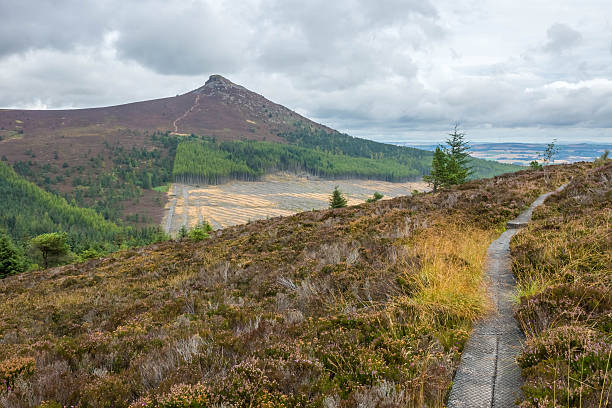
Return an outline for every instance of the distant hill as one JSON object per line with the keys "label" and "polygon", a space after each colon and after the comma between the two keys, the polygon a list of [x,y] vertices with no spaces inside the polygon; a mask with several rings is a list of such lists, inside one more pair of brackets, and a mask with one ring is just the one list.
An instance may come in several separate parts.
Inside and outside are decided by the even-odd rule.
{"label": "distant hill", "polygon": [[336,132],[329,128],[314,122],[243,87],[235,84],[220,75],[212,75],[205,85],[182,95],[109,107],[67,110],[0,110],[0,136],[7,140],[6,147],[21,143],[9,141],[37,142],[41,139],[48,140],[60,136],[67,138],[84,138],[87,142],[90,137],[109,138],[120,129],[128,129],[141,132],[168,131],[183,134],[195,134],[215,137],[219,140],[259,140],[284,141],[278,134],[292,130],[296,123],[310,128]]}
{"label": "distant hill", "polygon": [[[547,143],[528,143],[508,142],[496,143],[474,142],[470,144],[472,156],[488,160],[519,165],[528,165],[531,161],[540,159],[547,146]],[[607,150],[612,150],[612,143],[558,143],[554,146],[559,150],[554,157],[554,163],[571,163],[581,161],[592,161],[600,156]],[[436,148],[436,144],[415,144],[408,142],[394,142],[395,145],[406,146],[432,151]]]}
{"label": "distant hill", "polygon": [[[234,178],[255,179],[271,171],[293,169],[309,171],[330,178],[371,178],[394,181],[414,179],[428,173],[432,153],[417,149],[395,146],[352,137],[310,120],[218,75],[212,75],[205,85],[183,95],[110,107],[68,110],[0,110],[0,155],[21,175],[47,190],[55,192],[80,205],[94,208],[110,220],[144,224],[160,221],[166,196],[152,189],[161,186],[179,177],[210,182],[226,181]],[[517,166],[474,160],[474,177],[486,177],[517,170]],[[188,150],[180,143],[191,143],[195,139],[206,142],[198,155],[183,155]],[[204,157],[215,158],[213,169],[209,168],[213,162],[201,162]],[[179,153],[178,166],[174,164],[177,148]]]}

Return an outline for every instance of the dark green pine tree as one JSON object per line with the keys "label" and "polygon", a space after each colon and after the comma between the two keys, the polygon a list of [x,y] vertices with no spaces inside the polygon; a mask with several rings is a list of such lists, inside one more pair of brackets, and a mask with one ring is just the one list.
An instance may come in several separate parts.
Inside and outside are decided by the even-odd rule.
{"label": "dark green pine tree", "polygon": [[67,235],[64,233],[59,233],[55,232],[53,233],[47,233],[36,236],[30,240],[30,245],[34,251],[39,252],[42,257],[45,269],[53,265],[62,263],[62,258],[69,256],[70,248],[67,243]]}
{"label": "dark green pine tree", "polygon": [[336,186],[334,190],[330,199],[330,208],[342,208],[347,206],[347,201],[342,192],[340,191],[338,186]]}
{"label": "dark green pine tree", "polygon": [[23,272],[27,266],[22,252],[12,242],[8,236],[0,232],[0,279],[5,277],[11,275]]}
{"label": "dark green pine tree", "polygon": [[449,176],[448,183],[450,185],[464,183],[471,174],[471,169],[469,165],[470,158],[469,153],[469,143],[464,139],[465,133],[458,131],[458,124],[455,124],[453,131],[449,133],[449,137],[446,141],[448,147],[444,149],[447,156],[448,156],[447,171]]}
{"label": "dark green pine tree", "polygon": [[432,163],[431,167],[430,174],[424,177],[425,181],[432,185],[434,193],[441,187],[448,185],[449,181],[449,177],[448,166],[449,158],[447,154],[438,146],[435,151],[432,159]]}

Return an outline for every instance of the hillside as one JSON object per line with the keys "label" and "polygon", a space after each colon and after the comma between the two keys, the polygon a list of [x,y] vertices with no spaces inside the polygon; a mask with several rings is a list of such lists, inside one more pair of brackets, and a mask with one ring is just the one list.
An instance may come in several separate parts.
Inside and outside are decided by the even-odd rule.
{"label": "hillside", "polygon": [[[0,153],[2,160],[12,165],[18,173],[46,190],[56,192],[81,206],[93,207],[109,220],[141,224],[160,223],[165,196],[151,189],[174,180],[174,176],[197,178],[204,180],[253,179],[266,172],[291,168],[314,171],[330,178],[345,178],[353,176],[398,181],[417,178],[428,172],[432,154],[422,150],[389,145],[352,137],[316,123],[218,75],[212,75],[204,86],[183,95],[110,107],[85,109],[36,111],[22,110],[0,110]],[[209,177],[209,168],[196,174],[180,170],[182,165],[198,167],[201,163],[179,161],[179,169],[174,168],[175,152],[180,143],[193,137],[204,138],[217,158],[225,159],[219,174]],[[260,147],[267,146],[264,162],[245,170],[241,162],[246,159],[235,152],[241,141],[249,141]],[[516,171],[520,167],[474,159],[474,177],[488,177],[510,171]],[[288,154],[293,157],[290,164],[282,161]],[[226,157],[228,149],[240,157]],[[226,170],[233,167],[241,167],[240,171]],[[220,158],[219,150],[226,150]]]}
{"label": "hillside", "polygon": [[399,198],[334,210],[305,212],[289,217],[260,221],[221,230],[202,242],[168,242],[115,254],[109,258],[19,275],[0,281],[0,295],[5,300],[0,306],[0,375],[10,386],[9,392],[0,392],[0,402],[8,407],[25,407],[48,401],[80,406],[149,407],[174,406],[171,401],[199,401],[200,406],[336,406],[438,406],[443,403],[472,323],[490,309],[481,273],[487,248],[503,227],[541,193],[554,189],[572,177],[590,171],[590,163],[567,166],[551,166],[542,171],[526,171],[468,183],[446,191]]}
{"label": "hillside", "polygon": [[160,240],[161,236],[159,229],[154,227],[138,228],[130,228],[117,225],[90,208],[81,208],[69,203],[63,198],[50,193],[44,190],[15,173],[6,163],[0,162],[0,227],[0,231],[6,231],[15,242],[23,244],[36,235],[51,232],[66,232],[71,250],[78,253],[86,249],[100,250],[104,252],[118,249],[122,245],[126,246],[142,245]]}

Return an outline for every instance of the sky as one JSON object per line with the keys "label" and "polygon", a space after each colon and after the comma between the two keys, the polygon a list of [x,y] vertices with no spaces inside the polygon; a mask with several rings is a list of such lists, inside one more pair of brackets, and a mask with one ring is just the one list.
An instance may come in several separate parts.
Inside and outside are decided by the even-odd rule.
{"label": "sky", "polygon": [[106,106],[181,94],[201,86],[211,74],[219,74],[319,122],[355,136],[384,141],[438,142],[442,140],[456,122],[472,141],[572,142],[612,142],[612,2],[608,0],[310,0],[139,0],[0,0],[0,108],[54,109]]}

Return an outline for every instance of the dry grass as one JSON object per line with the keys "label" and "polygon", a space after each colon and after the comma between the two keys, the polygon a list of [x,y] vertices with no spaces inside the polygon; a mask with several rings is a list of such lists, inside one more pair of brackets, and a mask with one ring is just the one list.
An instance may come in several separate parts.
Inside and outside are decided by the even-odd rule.
{"label": "dry grass", "polygon": [[398,198],[336,210],[314,211],[237,226],[213,233],[211,239],[200,242],[169,242],[115,254],[110,258],[19,275],[0,281],[0,362],[14,357],[35,358],[35,370],[30,376],[17,379],[9,392],[0,393],[0,406],[27,407],[49,401],[86,407],[125,407],[140,398],[150,406],[159,406],[182,393],[207,399],[209,406],[381,407],[442,406],[472,322],[488,310],[481,272],[485,250],[506,220],[514,217],[540,193],[563,183],[572,174],[582,172],[584,165],[555,167],[543,172],[527,172],[469,183],[451,191]]}
{"label": "dry grass", "polygon": [[473,321],[480,317],[487,308],[486,288],[483,281],[483,266],[488,246],[495,238],[496,231],[478,229],[474,227],[455,224],[452,220],[446,219],[437,227],[427,230],[414,238],[414,245],[411,250],[414,257],[420,257],[422,266],[415,283],[417,290],[413,297],[415,301],[434,311],[433,315],[438,320],[445,315],[452,315],[468,321]]}

